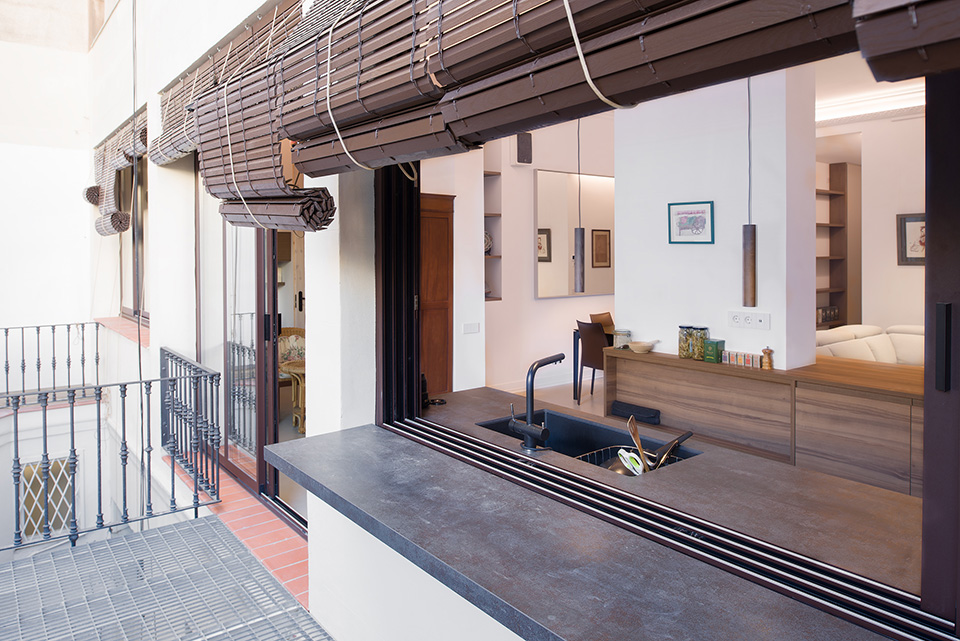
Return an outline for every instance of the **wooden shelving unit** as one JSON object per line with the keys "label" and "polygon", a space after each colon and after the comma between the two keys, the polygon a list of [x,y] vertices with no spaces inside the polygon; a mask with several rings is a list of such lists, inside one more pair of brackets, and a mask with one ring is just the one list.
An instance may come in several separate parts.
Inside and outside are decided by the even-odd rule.
{"label": "wooden shelving unit", "polygon": [[817,255],[817,271],[822,274],[825,269],[829,275],[829,284],[825,287],[816,287],[817,307],[836,306],[840,312],[837,320],[817,324],[817,330],[848,324],[861,323],[861,277],[860,166],[846,163],[832,163],[829,167],[829,188],[816,190],[817,199],[828,200],[829,220],[816,222],[818,241],[826,240],[828,252]]}
{"label": "wooden shelving unit", "polygon": [[502,201],[501,190],[500,154],[501,148],[498,140],[486,144],[484,148],[484,170],[483,174],[484,188],[484,230],[491,236],[493,243],[491,254],[484,254],[484,267],[485,289],[490,290],[485,292],[485,301],[502,301],[502,222],[501,205]]}

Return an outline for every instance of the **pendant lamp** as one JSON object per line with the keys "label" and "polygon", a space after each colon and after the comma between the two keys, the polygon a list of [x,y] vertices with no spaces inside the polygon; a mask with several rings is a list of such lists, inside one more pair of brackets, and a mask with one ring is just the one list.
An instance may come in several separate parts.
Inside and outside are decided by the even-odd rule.
{"label": "pendant lamp", "polygon": [[574,230],[574,293],[582,293],[585,291],[585,230],[582,226],[582,208],[581,197],[582,187],[581,166],[580,129],[580,118],[577,121],[577,161],[578,165],[577,169],[578,193],[578,225]]}

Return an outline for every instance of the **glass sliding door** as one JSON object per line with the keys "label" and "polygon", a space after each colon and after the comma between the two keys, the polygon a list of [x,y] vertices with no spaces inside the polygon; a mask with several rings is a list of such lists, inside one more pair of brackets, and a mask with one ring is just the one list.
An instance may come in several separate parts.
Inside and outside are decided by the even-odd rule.
{"label": "glass sliding door", "polygon": [[259,491],[263,476],[259,470],[263,444],[265,407],[264,362],[266,355],[264,318],[267,313],[267,283],[263,248],[265,237],[264,230],[226,225],[224,237],[225,287],[225,327],[224,404],[226,437],[222,454],[226,466],[243,482],[255,491]]}

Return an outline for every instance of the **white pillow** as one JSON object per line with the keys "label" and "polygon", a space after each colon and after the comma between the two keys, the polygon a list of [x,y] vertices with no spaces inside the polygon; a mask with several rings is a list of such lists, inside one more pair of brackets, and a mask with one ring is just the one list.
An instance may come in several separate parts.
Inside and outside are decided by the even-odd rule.
{"label": "white pillow", "polygon": [[896,352],[898,363],[910,365],[924,365],[924,336],[920,335],[896,333],[897,334],[888,334]]}
{"label": "white pillow", "polygon": [[830,345],[829,348],[834,356],[842,358],[870,361],[877,361],[873,352],[864,340],[858,339],[859,340],[846,341]]}
{"label": "white pillow", "polygon": [[924,325],[895,325],[887,328],[887,334],[907,334],[924,335],[925,331]]}
{"label": "white pillow", "polygon": [[865,342],[872,351],[875,358],[878,362],[889,363],[893,364],[898,362],[897,353],[891,340],[891,337],[886,334],[880,334],[860,339]]}

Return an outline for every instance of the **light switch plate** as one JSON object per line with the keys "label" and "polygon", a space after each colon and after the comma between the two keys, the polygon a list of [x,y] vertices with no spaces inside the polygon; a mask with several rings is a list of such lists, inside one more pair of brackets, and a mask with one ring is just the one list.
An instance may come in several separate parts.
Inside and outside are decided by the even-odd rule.
{"label": "light switch plate", "polygon": [[754,316],[754,321],[753,328],[761,330],[770,330],[771,317],[770,313],[755,313]]}
{"label": "light switch plate", "polygon": [[479,333],[480,329],[480,323],[467,323],[463,325],[463,334],[470,334]]}

